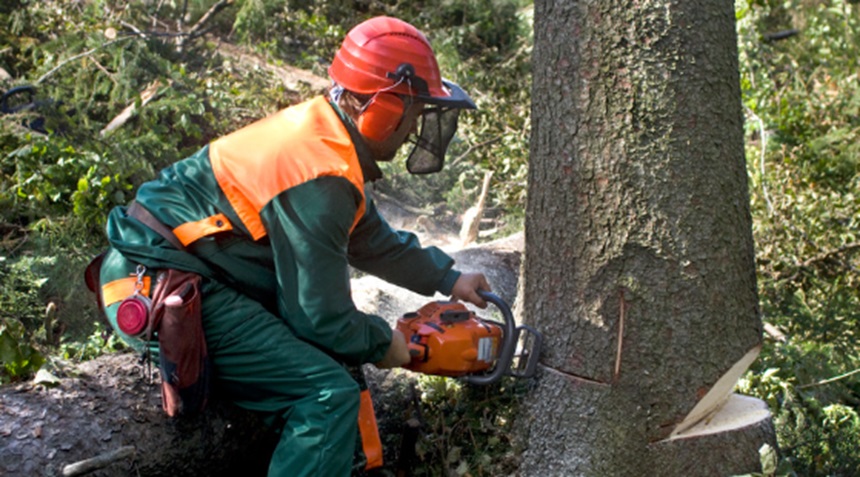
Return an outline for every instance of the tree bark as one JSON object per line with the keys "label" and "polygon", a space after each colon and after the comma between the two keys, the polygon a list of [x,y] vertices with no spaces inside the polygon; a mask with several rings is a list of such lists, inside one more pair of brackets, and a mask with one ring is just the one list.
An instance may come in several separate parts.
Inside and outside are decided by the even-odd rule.
{"label": "tree bark", "polygon": [[[717,433],[686,435],[687,428],[715,414],[727,401],[735,381],[755,357],[761,338],[743,139],[733,2],[650,0],[568,1],[536,0],[532,126],[521,318],[545,333],[542,375],[520,423],[524,475],[639,475],[644,468],[654,475],[728,475],[758,470],[758,448],[765,442],[775,446],[770,416],[752,413],[741,423]],[[720,456],[712,467],[682,465],[708,459],[709,452]],[[720,447],[709,450],[704,439]]]}

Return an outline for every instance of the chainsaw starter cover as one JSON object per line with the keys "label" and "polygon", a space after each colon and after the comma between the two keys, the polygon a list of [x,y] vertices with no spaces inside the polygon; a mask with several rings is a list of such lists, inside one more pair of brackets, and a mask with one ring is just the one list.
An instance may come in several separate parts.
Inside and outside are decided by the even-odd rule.
{"label": "chainsaw starter cover", "polygon": [[425,374],[456,377],[482,372],[492,368],[499,356],[502,337],[502,328],[493,322],[481,319],[459,302],[438,301],[426,304],[416,312],[404,314],[397,322],[397,329],[403,333],[407,341],[412,361],[404,368]]}

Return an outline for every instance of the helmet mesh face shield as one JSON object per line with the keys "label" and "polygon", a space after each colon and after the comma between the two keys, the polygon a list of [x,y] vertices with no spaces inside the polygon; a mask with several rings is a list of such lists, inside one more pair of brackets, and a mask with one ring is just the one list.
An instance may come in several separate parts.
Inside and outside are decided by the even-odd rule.
{"label": "helmet mesh face shield", "polygon": [[423,174],[436,173],[443,168],[445,155],[452,139],[457,130],[458,120],[460,109],[440,106],[432,106],[423,111],[421,116],[420,132],[417,137],[412,137],[409,141],[415,144],[406,161],[407,170],[412,174]]}

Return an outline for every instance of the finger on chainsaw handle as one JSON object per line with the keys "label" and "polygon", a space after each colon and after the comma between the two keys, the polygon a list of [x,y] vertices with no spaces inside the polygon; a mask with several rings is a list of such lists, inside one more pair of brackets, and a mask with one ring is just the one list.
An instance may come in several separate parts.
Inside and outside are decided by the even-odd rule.
{"label": "finger on chainsaw handle", "polygon": [[405,365],[411,361],[411,357],[409,351],[405,338],[402,332],[393,328],[391,343],[383,359],[374,364],[378,369],[388,369]]}
{"label": "finger on chainsaw handle", "polygon": [[452,296],[456,299],[469,302],[483,309],[487,307],[487,302],[477,294],[477,290],[492,291],[490,286],[484,274],[480,273],[462,273],[455,283],[452,289]]}

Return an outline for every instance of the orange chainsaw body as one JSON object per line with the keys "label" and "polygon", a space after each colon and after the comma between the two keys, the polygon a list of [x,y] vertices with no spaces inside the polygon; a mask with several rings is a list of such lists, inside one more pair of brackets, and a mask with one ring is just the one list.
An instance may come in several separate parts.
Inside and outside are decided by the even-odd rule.
{"label": "orange chainsaw body", "polygon": [[482,320],[460,303],[454,302],[437,301],[426,304],[416,312],[404,314],[397,322],[397,327],[405,336],[412,360],[405,368],[425,374],[456,377],[485,371],[492,367],[498,358],[502,344],[502,328],[492,322]]}

